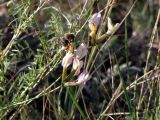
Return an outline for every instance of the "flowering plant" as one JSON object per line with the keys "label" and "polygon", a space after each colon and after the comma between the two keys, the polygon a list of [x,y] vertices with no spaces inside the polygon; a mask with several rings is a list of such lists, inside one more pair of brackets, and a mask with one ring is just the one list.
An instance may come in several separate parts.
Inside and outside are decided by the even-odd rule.
{"label": "flowering plant", "polygon": [[[94,53],[90,55],[89,58],[86,68],[83,68],[84,64],[83,59],[84,58],[87,56],[88,52],[88,45],[87,47],[86,43],[81,43],[77,49],[76,50],[72,43],[70,44],[66,47],[70,48],[70,46],[69,45],[72,45],[72,48],[74,48],[73,50],[68,50],[62,61],[63,71],[62,78],[62,82],[65,84],[63,85],[70,86],[82,84],[85,84],[91,77],[88,71],[90,67],[92,61],[94,57],[96,51],[96,47],[92,47],[94,48],[92,52]],[[108,31],[104,34],[99,37],[96,35],[102,19],[100,13],[95,13],[90,17],[89,22],[89,24],[88,25],[91,32],[90,32],[89,36],[91,37],[91,42],[93,46],[94,43],[98,43],[105,40],[105,39],[113,33],[114,33],[116,29],[117,29],[119,25],[118,23],[114,25],[113,25],[111,20],[108,16],[108,24],[107,22],[108,27]],[[72,63],[72,68],[70,74],[68,75],[67,76],[67,72],[66,72],[69,65],[71,65]],[[74,78],[77,77],[77,81],[69,81]],[[82,72],[80,71],[83,70]],[[63,46],[62,48],[64,48]]]}

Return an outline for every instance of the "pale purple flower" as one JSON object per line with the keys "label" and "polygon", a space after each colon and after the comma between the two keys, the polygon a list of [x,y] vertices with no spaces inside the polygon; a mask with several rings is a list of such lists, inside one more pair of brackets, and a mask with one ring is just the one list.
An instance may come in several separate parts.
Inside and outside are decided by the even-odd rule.
{"label": "pale purple flower", "polygon": [[62,65],[65,69],[66,68],[71,64],[73,60],[73,56],[74,56],[71,52],[67,52],[62,61]]}
{"label": "pale purple flower", "polygon": [[83,61],[81,61],[77,58],[75,57],[73,61],[73,69],[76,70],[75,75],[78,75],[80,71],[80,69],[81,69],[83,65]]}
{"label": "pale purple flower", "polygon": [[88,52],[87,45],[84,43],[83,43],[77,48],[76,53],[76,58],[81,59],[86,56]]}
{"label": "pale purple flower", "polygon": [[78,77],[78,78],[76,82],[72,81],[71,82],[67,82],[63,85],[68,86],[82,85],[83,88],[83,86],[91,77],[87,71],[83,71]]}
{"label": "pale purple flower", "polygon": [[94,13],[89,20],[89,27],[92,31],[94,29],[93,27],[94,25],[95,29],[97,29],[101,21],[101,14],[99,13]]}
{"label": "pale purple flower", "polygon": [[91,77],[87,71],[83,71],[78,77],[78,81],[75,83],[80,84],[85,84]]}

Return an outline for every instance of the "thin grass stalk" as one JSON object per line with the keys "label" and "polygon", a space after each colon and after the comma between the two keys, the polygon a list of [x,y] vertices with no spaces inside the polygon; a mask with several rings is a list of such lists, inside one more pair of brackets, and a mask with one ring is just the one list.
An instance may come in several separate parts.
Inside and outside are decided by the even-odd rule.
{"label": "thin grass stalk", "polygon": [[[159,8],[156,20],[152,33],[150,41],[150,46],[148,51],[146,65],[145,64],[144,75],[148,70],[148,66],[151,53],[151,49],[153,44],[153,42],[155,38],[155,34],[157,30],[158,24],[158,22],[160,18],[160,10]],[[138,104],[137,109],[141,109],[141,104],[142,104],[144,99],[142,98],[144,98],[143,93],[144,89],[144,85],[143,83],[141,87],[143,88],[141,88],[140,99]],[[149,88],[150,90],[150,85],[149,84],[151,83],[148,83]],[[147,77],[146,75],[145,78]]]}

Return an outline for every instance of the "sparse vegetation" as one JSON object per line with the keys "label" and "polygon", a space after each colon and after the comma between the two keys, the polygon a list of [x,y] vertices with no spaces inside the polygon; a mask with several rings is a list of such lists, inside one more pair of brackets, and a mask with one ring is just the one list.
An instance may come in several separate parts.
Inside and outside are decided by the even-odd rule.
{"label": "sparse vegetation", "polygon": [[45,0],[2,0],[0,6],[0,120],[82,120],[108,120],[124,120],[160,120],[160,105],[160,52],[160,1],[156,0],[131,0],[129,1],[119,0]]}

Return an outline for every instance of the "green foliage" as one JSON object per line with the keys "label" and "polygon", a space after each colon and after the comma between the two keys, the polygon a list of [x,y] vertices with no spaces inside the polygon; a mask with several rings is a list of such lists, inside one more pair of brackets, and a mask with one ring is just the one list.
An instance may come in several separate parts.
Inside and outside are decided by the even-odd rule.
{"label": "green foliage", "polygon": [[[2,36],[0,38],[0,52],[0,119],[4,120],[11,119],[29,120],[50,119],[96,119],[103,120],[111,118],[112,119],[118,119],[120,118],[130,120],[160,120],[159,91],[159,68],[158,63],[159,59],[159,48],[157,47],[159,35],[157,28],[154,35],[153,25],[157,26],[154,18],[158,19],[158,15],[154,15],[154,2],[152,1],[145,2],[137,1],[134,9],[128,9],[128,6],[134,6],[134,3],[125,1],[124,3],[118,4],[118,7],[111,5],[105,1],[85,1],[86,3],[69,0],[71,3],[66,5],[66,1],[58,1],[57,4],[52,4],[46,0],[35,1],[33,0],[12,0],[7,2],[8,18],[9,19],[0,32],[2,32]],[[83,41],[89,44],[89,51],[87,56],[84,61],[84,66],[92,76],[91,80],[87,82],[84,86],[65,87],[61,81],[63,72],[61,64],[65,51],[61,52],[62,45],[59,39],[67,32],[76,33],[75,44],[75,48]],[[104,20],[96,33],[98,37],[107,31],[106,26],[107,22],[106,18],[109,16],[115,16],[114,23],[118,21],[121,25],[117,32],[110,36],[105,38],[106,40],[102,43],[94,45],[90,45],[91,40],[89,36],[88,19],[92,11],[96,11],[98,9],[102,10],[103,15],[105,12]],[[69,77],[68,73],[72,69],[69,65],[65,72],[66,77],[70,78],[72,83],[76,81],[76,77],[73,77],[73,72]],[[118,8],[119,13],[112,13],[112,9],[116,11],[115,8]],[[67,5],[70,5],[70,10],[65,11]],[[146,28],[150,34],[145,35]],[[151,48],[147,49],[148,45],[146,44],[150,44]],[[63,6],[60,11],[59,5]],[[125,12],[126,17],[123,21]],[[130,11],[127,16],[126,12]],[[129,24],[133,22],[133,26]],[[149,54],[150,50],[153,54]],[[77,2],[77,4],[71,5]],[[135,32],[137,36],[134,36]]]}

